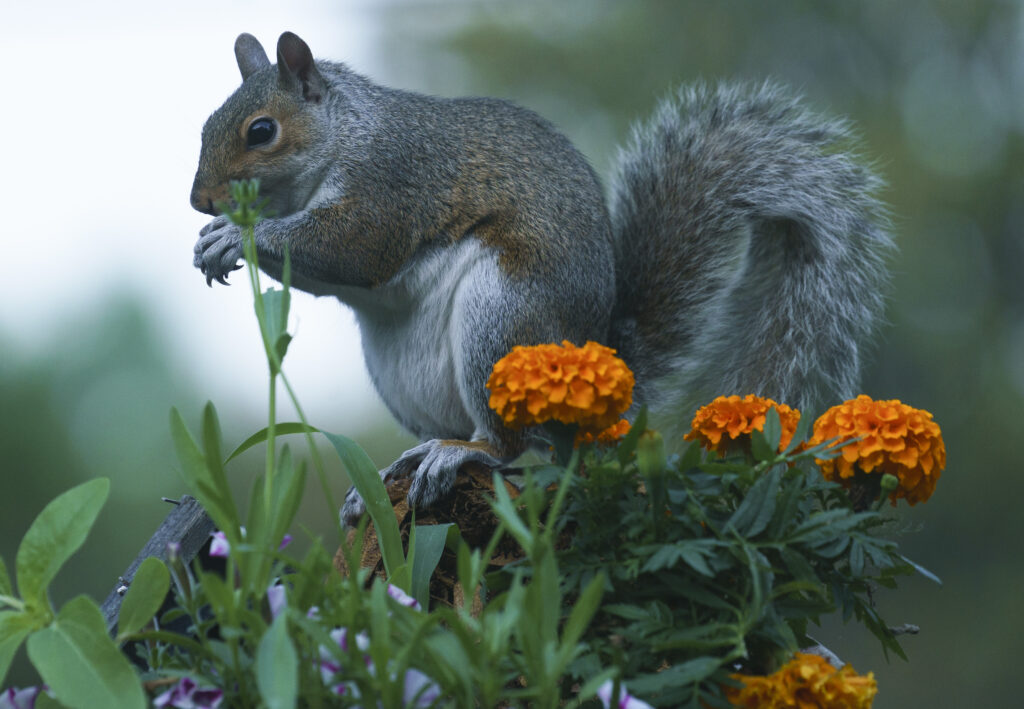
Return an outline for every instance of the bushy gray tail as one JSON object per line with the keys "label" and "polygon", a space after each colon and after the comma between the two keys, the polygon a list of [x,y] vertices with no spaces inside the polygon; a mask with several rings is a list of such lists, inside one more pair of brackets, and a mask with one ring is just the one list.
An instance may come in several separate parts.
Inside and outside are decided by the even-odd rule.
{"label": "bushy gray tail", "polygon": [[881,181],[850,152],[851,132],[847,123],[815,116],[777,86],[686,87],[660,105],[652,119],[635,128],[630,144],[622,151],[612,185],[611,209],[616,239],[618,295],[612,341],[637,374],[638,398],[687,426],[695,408],[719,395],[756,393],[804,410],[835,404],[857,393],[862,354],[883,309],[887,271],[884,260],[892,246],[884,210],[875,195]]}

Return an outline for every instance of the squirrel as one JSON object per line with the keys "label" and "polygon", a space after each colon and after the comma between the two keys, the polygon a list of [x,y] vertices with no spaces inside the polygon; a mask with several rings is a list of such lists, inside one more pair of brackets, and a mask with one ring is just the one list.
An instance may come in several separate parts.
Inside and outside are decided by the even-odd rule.
{"label": "squirrel", "polygon": [[[387,480],[410,476],[409,503],[429,507],[450,493],[458,470],[470,460],[498,468],[539,442],[537,431],[508,430],[488,405],[487,381],[493,364],[517,345],[594,340],[615,348],[635,374],[634,404],[677,420],[717,395],[755,393],[801,409],[855,394],[863,352],[883,309],[887,254],[892,246],[885,209],[876,196],[882,181],[849,150],[853,134],[847,121],[819,117],[775,83],[683,87],[663,101],[620,151],[607,202],[596,172],[568,139],[543,117],[507,101],[489,98],[442,98],[380,86],[342,64],[315,59],[305,41],[289,31],[279,36],[276,66],[255,37],[242,33],[233,47],[243,83],[203,125],[201,155],[191,194],[192,207],[214,217],[200,232],[193,259],[208,283],[223,282],[242,257],[241,231],[218,211],[232,180],[257,178],[272,215],[254,227],[260,269],[280,280],[286,248],[290,257],[292,285],[309,293],[336,297],[356,312],[368,371],[380,396],[400,423],[423,441],[380,473]],[[354,488],[346,497],[341,519],[352,525],[365,509]]]}

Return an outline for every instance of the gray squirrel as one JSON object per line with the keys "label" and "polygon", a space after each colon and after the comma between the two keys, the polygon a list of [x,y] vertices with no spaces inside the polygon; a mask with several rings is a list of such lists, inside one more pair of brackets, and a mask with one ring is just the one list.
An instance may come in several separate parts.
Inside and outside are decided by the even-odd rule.
{"label": "gray squirrel", "polygon": [[[473,460],[496,468],[537,442],[536,432],[507,430],[489,406],[486,382],[494,363],[517,345],[594,340],[615,348],[636,375],[635,400],[665,419],[687,424],[696,406],[720,395],[756,393],[801,409],[855,395],[863,351],[882,310],[890,240],[884,210],[875,195],[881,181],[848,152],[851,134],[847,122],[816,117],[775,84],[683,88],[660,105],[620,152],[608,203],[593,168],[564,135],[536,113],[492,98],[441,98],[379,86],[341,64],[314,59],[306,42],[288,31],[279,37],[275,67],[256,38],[242,33],[234,45],[243,83],[206,122],[190,204],[215,218],[201,230],[193,260],[208,282],[223,282],[242,257],[240,230],[217,212],[232,179],[258,178],[272,215],[254,229],[259,266],[277,279],[288,247],[293,286],[313,294],[334,296],[355,310],[368,370],[379,393],[397,420],[423,441],[380,473],[387,479],[413,476],[408,496],[413,505],[428,506],[449,494],[460,466]],[[362,500],[350,489],[341,516],[351,525],[363,511]]]}

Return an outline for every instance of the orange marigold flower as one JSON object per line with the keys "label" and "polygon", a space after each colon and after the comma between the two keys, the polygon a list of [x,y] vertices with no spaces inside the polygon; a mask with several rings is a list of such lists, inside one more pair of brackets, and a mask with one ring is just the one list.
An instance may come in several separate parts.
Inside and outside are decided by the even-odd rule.
{"label": "orange marigold flower", "polygon": [[590,431],[581,430],[577,435],[575,442],[576,446],[586,443],[592,443],[596,442],[600,445],[611,445],[615,443],[627,434],[631,430],[631,425],[627,419],[621,419],[619,422],[596,434]]}
{"label": "orange marigold flower", "polygon": [[889,495],[893,505],[902,496],[912,505],[925,501],[930,497],[945,465],[946,451],[940,428],[932,419],[932,413],[903,404],[898,400],[875,401],[864,394],[828,410],[816,421],[809,445],[817,445],[834,438],[850,442],[842,448],[841,455],[830,460],[816,460],[826,478],[848,485],[856,472],[883,474],[890,473],[899,479],[899,486]]}
{"label": "orange marigold flower", "polygon": [[[684,436],[684,440],[699,440],[702,446],[708,450],[716,451],[721,455],[725,455],[728,442],[744,435],[748,435],[755,430],[763,431],[768,410],[774,407],[777,411],[782,425],[782,433],[780,441],[780,450],[784,450],[789,444],[796,430],[800,417],[800,412],[784,404],[780,404],[770,399],[749,394],[742,398],[737,395],[727,397],[721,396],[697,410],[691,425],[691,431]],[[727,433],[728,439],[722,440]]]}
{"label": "orange marigold flower", "polygon": [[745,684],[742,688],[726,688],[726,696],[733,705],[753,709],[789,709],[796,706],[802,709],[869,709],[877,692],[877,684],[871,672],[861,677],[849,664],[837,670],[823,658],[817,655],[797,652],[791,661],[770,676],[755,676],[736,674],[731,676]]}
{"label": "orange marigold flower", "polygon": [[578,347],[564,340],[562,345],[546,344],[529,347],[518,346],[495,364],[487,385],[491,392],[489,403],[508,427],[516,429],[553,420],[568,424],[577,424],[584,430],[599,432],[612,426],[631,405],[634,375],[621,359],[615,356],[615,350],[594,342]]}

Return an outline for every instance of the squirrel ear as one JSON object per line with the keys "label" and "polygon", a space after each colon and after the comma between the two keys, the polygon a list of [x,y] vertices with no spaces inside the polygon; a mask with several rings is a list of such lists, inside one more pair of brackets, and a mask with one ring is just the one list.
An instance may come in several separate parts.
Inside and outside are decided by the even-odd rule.
{"label": "squirrel ear", "polygon": [[242,76],[243,81],[260,69],[269,66],[270,62],[265,51],[258,40],[253,36],[247,33],[242,33],[236,40],[234,47],[235,56]]}
{"label": "squirrel ear", "polygon": [[283,88],[301,92],[304,98],[309,101],[319,102],[325,93],[326,83],[318,71],[308,45],[300,38],[292,32],[284,32],[279,38],[277,50],[278,60],[279,83]]}

